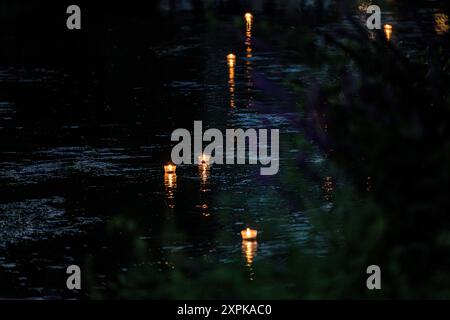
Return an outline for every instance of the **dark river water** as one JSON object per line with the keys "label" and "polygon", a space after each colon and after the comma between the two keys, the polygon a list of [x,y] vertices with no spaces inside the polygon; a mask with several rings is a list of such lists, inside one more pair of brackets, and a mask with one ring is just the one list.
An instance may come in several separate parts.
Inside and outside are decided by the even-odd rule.
{"label": "dark river water", "polygon": [[[40,67],[35,64],[0,63],[0,131],[2,147],[0,158],[0,298],[48,299],[127,296],[120,291],[122,281],[140,281],[139,275],[151,272],[157,280],[160,273],[166,275],[154,286],[163,286],[167,273],[191,267],[192,261],[205,260],[220,267],[230,265],[224,283],[239,269],[246,271],[249,281],[257,279],[259,263],[283,265],[283,254],[293,244],[299,245],[308,253],[319,256],[327,255],[327,246],[313,229],[308,211],[326,215],[331,208],[334,189],[345,186],[345,178],[330,177],[326,154],[313,147],[302,160],[314,165],[315,172],[301,180],[286,180],[289,165],[298,161],[300,151],[295,141],[304,135],[298,105],[303,103],[289,85],[290,78],[300,79],[305,86],[330,77],[328,70],[300,61],[296,52],[279,48],[258,34],[258,16],[250,35],[245,33],[245,25],[235,22],[241,18],[230,15],[216,20],[212,25],[197,21],[188,12],[160,28],[171,28],[166,35],[155,40],[133,41],[139,37],[145,37],[145,27],[156,28],[155,23],[148,26],[144,23],[126,30],[139,33],[130,39],[120,25],[111,26],[99,41],[100,55],[91,57],[85,53],[86,64],[78,70],[79,62],[72,67]],[[213,165],[210,171],[202,171],[195,165],[180,165],[174,175],[164,174],[163,165],[170,160],[172,130],[179,128],[193,130],[193,120],[202,120],[204,128],[280,128],[280,173],[272,178],[259,176],[259,165]],[[66,289],[66,267],[73,264],[79,265],[83,272],[83,290],[73,292]],[[247,227],[259,230],[258,242],[243,243],[239,232]],[[232,52],[237,56],[233,71],[227,64],[226,56]],[[145,293],[131,291],[127,297],[146,297]],[[406,50],[411,35],[409,31],[404,38]],[[303,205],[290,201],[294,193]],[[18,51],[31,49],[22,44]],[[395,32],[392,41],[402,36]],[[387,16],[395,22],[395,15]]]}

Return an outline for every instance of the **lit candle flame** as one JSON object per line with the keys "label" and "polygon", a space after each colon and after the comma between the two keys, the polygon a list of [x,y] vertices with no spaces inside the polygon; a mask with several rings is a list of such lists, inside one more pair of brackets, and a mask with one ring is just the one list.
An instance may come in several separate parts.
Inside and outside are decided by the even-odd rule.
{"label": "lit candle flame", "polygon": [[249,33],[251,31],[253,22],[253,15],[250,13],[246,13],[244,17],[245,17],[246,23],[246,29]]}
{"label": "lit candle flame", "polygon": [[203,164],[210,165],[210,159],[211,159],[210,155],[202,153],[199,157],[199,164]]}
{"label": "lit candle flame", "polygon": [[389,24],[385,24],[384,26],[384,30],[386,37],[387,40],[389,41],[391,39],[393,31],[393,26]]}
{"label": "lit candle flame", "polygon": [[175,173],[176,171],[176,165],[172,164],[168,164],[164,166],[164,169],[165,173]]}
{"label": "lit candle flame", "polygon": [[243,240],[256,240],[257,236],[257,230],[249,229],[251,228],[246,228],[246,230],[242,230],[241,233],[241,237],[242,235]]}

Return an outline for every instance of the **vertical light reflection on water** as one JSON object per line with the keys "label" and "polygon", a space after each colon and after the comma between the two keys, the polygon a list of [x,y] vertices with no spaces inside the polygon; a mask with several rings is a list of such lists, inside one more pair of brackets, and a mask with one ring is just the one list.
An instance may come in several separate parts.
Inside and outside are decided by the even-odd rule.
{"label": "vertical light reflection on water", "polygon": [[170,208],[173,209],[175,206],[175,194],[177,186],[177,178],[176,173],[172,172],[174,173],[165,173],[164,176],[165,196],[166,205]]}
{"label": "vertical light reflection on water", "polygon": [[206,155],[203,154],[200,156],[198,170],[199,170],[200,182],[200,191],[203,193],[208,191],[209,189],[208,182],[209,182],[211,166],[210,168],[210,157]]}
{"label": "vertical light reflection on water", "polygon": [[242,240],[242,253],[246,260],[246,266],[249,268],[250,272],[250,280],[254,280],[254,271],[253,266],[254,260],[257,254],[258,245],[257,241]]}
{"label": "vertical light reflection on water", "polygon": [[[252,65],[251,60],[253,56],[252,41],[252,34],[253,16],[249,13],[245,14],[246,26],[247,24],[246,33],[245,43],[246,49],[245,74],[247,91],[250,93],[253,87],[252,70]],[[249,97],[248,106],[252,106],[252,97]]]}
{"label": "vertical light reflection on water", "polygon": [[253,56],[253,53],[251,41],[251,32],[247,32],[245,44],[246,44],[246,52],[245,73],[247,87],[247,90],[250,91],[253,85],[252,72],[252,67],[251,60]]}
{"label": "vertical light reflection on water", "polygon": [[235,69],[236,57],[234,54],[230,54],[227,56],[227,60],[229,69],[229,79],[228,84],[229,82],[230,100],[230,106],[231,108],[235,108]]}
{"label": "vertical light reflection on water", "polygon": [[326,177],[324,180],[322,188],[323,190],[324,196],[324,200],[330,202],[333,200],[333,195],[334,185],[332,177]]}
{"label": "vertical light reflection on water", "polygon": [[[246,260],[246,265],[249,270],[249,279],[252,280],[254,279],[254,271],[253,267],[254,259],[257,253],[258,245],[257,240],[256,242],[257,231],[247,228],[246,230],[241,232],[242,239],[242,251],[243,255]],[[246,86],[249,93],[253,90],[252,63],[253,54],[252,39],[253,15],[249,13],[245,13],[246,27],[246,34],[245,41],[246,53],[245,72]],[[250,94],[247,106],[252,106],[252,98]]]}
{"label": "vertical light reflection on water", "polygon": [[199,157],[199,163],[198,168],[200,179],[200,198],[201,204],[196,207],[200,208],[200,209],[203,216],[208,217],[210,216],[209,207],[207,199],[207,194],[210,190],[209,183],[211,170],[210,157],[209,155],[201,154]]}
{"label": "vertical light reflection on water", "polygon": [[367,192],[371,192],[372,190],[372,177],[370,176],[368,176],[366,182],[366,188]]}

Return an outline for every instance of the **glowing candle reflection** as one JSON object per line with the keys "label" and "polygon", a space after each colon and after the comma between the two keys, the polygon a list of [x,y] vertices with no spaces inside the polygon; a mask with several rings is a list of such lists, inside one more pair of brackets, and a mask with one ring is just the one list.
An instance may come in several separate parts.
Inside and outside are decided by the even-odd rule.
{"label": "glowing candle reflection", "polygon": [[386,37],[386,38],[388,41],[391,40],[392,35],[393,31],[393,26],[389,24],[385,24],[384,26],[384,30]]}
{"label": "glowing candle reflection", "polygon": [[251,241],[243,240],[242,243],[242,251],[247,263],[247,266],[250,267],[253,265],[254,259],[256,257],[257,253],[258,243],[255,241]]}
{"label": "glowing candle reflection", "polygon": [[449,18],[446,14],[442,13],[436,13],[435,15],[434,13],[435,25],[435,32],[439,35],[443,35],[448,32],[450,28],[449,23]]}
{"label": "glowing candle reflection", "polygon": [[252,36],[251,32],[247,31],[249,32],[246,32],[245,45],[247,46],[247,50],[250,46],[251,48],[251,40]]}
{"label": "glowing candle reflection", "polygon": [[373,177],[369,176],[367,178],[366,184],[366,188],[367,192],[371,192],[372,190],[372,178]]}
{"label": "glowing candle reflection", "polygon": [[327,201],[332,201],[333,197],[333,190],[334,190],[332,177],[326,177],[324,180],[323,186],[322,187],[324,194],[324,199]]}
{"label": "glowing candle reflection", "polygon": [[[247,28],[245,41],[246,49],[246,54],[245,71],[246,81],[247,91],[249,91],[250,92],[253,86],[252,75],[252,71],[251,60],[253,56],[252,42],[252,38],[251,27]],[[250,16],[246,20],[250,21],[250,27],[253,20],[253,18],[251,14],[249,14]],[[249,102],[248,105],[251,105],[251,102]]]}
{"label": "glowing candle reflection", "polygon": [[200,183],[200,190],[201,192],[205,192],[209,191],[208,185],[208,181],[210,176],[211,165],[210,161],[211,157],[209,155],[205,154],[201,154],[199,157],[199,164],[198,169],[199,167]]}
{"label": "glowing candle reflection", "polygon": [[166,203],[169,208],[174,208],[175,206],[174,201],[175,197],[175,193],[177,186],[177,177],[175,173],[166,173],[165,172],[164,177],[165,195]]}
{"label": "glowing candle reflection", "polygon": [[203,193],[210,191],[209,184],[210,170],[205,165],[201,165],[199,166],[200,184],[200,191]]}
{"label": "glowing candle reflection", "polygon": [[230,53],[227,57],[228,66],[231,68],[234,68],[236,61],[236,56],[234,54]]}
{"label": "glowing candle reflection", "polygon": [[251,35],[248,35],[246,38],[245,45],[246,43],[246,66],[249,66],[251,64],[252,52]]}
{"label": "glowing candle reflection", "polygon": [[209,207],[207,203],[205,203],[201,205],[197,205],[197,208],[199,208],[201,212],[204,217],[209,217],[210,215],[209,211]]}
{"label": "glowing candle reflection", "polygon": [[236,57],[234,54],[230,54],[227,56],[227,60],[229,68],[229,81],[230,101],[230,107],[233,108],[235,107],[235,71]]}
{"label": "glowing candle reflection", "polygon": [[252,71],[252,64],[251,60],[252,56],[252,51],[251,47],[248,47],[246,51],[246,59],[245,68],[246,86],[248,91],[252,91],[251,90],[253,86]]}

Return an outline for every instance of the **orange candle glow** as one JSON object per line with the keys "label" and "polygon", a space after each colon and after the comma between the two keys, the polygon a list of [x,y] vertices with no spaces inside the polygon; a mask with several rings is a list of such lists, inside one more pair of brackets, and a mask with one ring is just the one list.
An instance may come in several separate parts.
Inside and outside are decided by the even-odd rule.
{"label": "orange candle glow", "polygon": [[164,176],[165,196],[165,201],[168,207],[172,209],[175,207],[175,194],[177,186],[177,177],[175,173],[165,173]]}
{"label": "orange candle glow", "polygon": [[230,53],[227,57],[228,65],[231,69],[232,68],[235,66],[236,60],[236,56],[234,54]]}
{"label": "orange candle glow", "polygon": [[208,185],[210,184],[208,182],[210,177],[211,171],[207,168],[205,168],[205,165],[200,165],[199,169],[200,179],[200,191],[204,193],[204,192],[208,192],[210,190]]}
{"label": "orange candle glow", "polygon": [[386,37],[388,41],[391,39],[393,31],[393,26],[389,24],[385,24],[384,26],[384,30]]}
{"label": "orange candle glow", "polygon": [[246,13],[244,17],[245,17],[246,23],[246,29],[247,31],[251,31],[253,20],[253,15],[250,13]]}
{"label": "orange candle glow", "polygon": [[176,171],[176,165],[169,163],[171,164],[164,165],[164,169],[165,173],[169,174],[170,173],[175,173]]}
{"label": "orange candle glow", "polygon": [[245,240],[256,240],[258,231],[248,228],[246,230],[242,230],[241,233],[242,239]]}
{"label": "orange candle glow", "polygon": [[204,164],[209,165],[210,163],[210,157],[211,159],[210,155],[206,154],[204,154],[202,153],[199,157],[199,164]]}
{"label": "orange candle glow", "polygon": [[332,177],[326,177],[324,180],[323,186],[322,187],[324,194],[324,199],[327,201],[332,201],[333,197],[333,189],[334,191],[333,185],[333,181]]}
{"label": "orange candle glow", "polygon": [[234,68],[236,63],[236,57],[234,54],[230,53],[227,57],[228,64],[229,68],[229,82],[230,100],[230,104],[231,108],[235,108],[235,95],[234,97],[235,89],[235,82],[234,78],[235,76],[235,72]]}
{"label": "orange candle glow", "polygon": [[172,173],[166,173],[164,176],[164,180],[165,186],[166,188],[170,188],[172,189],[176,188],[177,181],[177,177],[176,174]]}
{"label": "orange candle glow", "polygon": [[256,241],[251,241],[243,240],[242,243],[242,251],[246,260],[247,264],[247,266],[251,267],[252,266],[256,255],[257,255],[257,251],[258,245]]}

